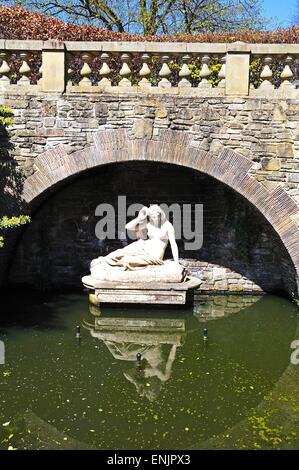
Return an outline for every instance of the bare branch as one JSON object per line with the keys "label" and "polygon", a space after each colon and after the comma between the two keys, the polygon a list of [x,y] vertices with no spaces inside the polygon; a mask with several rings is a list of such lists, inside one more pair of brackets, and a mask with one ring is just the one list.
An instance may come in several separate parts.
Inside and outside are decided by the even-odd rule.
{"label": "bare branch", "polygon": [[43,12],[58,17],[64,20],[98,25],[108,30],[125,31],[147,35],[153,35],[161,33],[175,33],[179,32],[196,33],[207,31],[223,31],[234,30],[243,28],[250,29],[260,28],[266,23],[262,15],[261,0],[121,0],[19,0],[24,5],[36,11]]}

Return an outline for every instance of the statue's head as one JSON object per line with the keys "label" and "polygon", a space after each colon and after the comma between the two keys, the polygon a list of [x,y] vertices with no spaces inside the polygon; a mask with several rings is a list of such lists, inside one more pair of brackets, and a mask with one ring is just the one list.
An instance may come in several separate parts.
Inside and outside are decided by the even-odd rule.
{"label": "statue's head", "polygon": [[149,220],[154,223],[159,225],[160,226],[166,221],[166,217],[165,213],[161,208],[159,205],[152,205],[149,207],[148,214]]}

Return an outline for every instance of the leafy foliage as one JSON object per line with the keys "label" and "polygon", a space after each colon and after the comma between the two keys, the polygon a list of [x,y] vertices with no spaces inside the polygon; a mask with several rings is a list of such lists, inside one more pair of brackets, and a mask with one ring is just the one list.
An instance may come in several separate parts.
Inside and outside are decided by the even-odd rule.
{"label": "leafy foliage", "polygon": [[[0,220],[0,230],[5,230],[18,227],[27,223],[30,222],[30,217],[26,215],[22,215],[18,216],[14,216],[9,218],[10,217],[5,216],[1,219]],[[3,236],[0,236],[0,248],[4,246],[4,241]]]}
{"label": "leafy foliage", "polygon": [[[11,217],[3,216],[0,220],[0,231],[2,232],[12,228],[15,228],[25,224],[30,221],[30,217],[26,215],[21,215],[19,216],[15,216]],[[13,124],[13,113],[11,109],[0,105],[0,130],[9,126]],[[0,248],[2,248],[4,244],[4,240],[3,236],[0,236]],[[3,172],[3,166],[1,169],[1,177]],[[2,153],[0,147],[0,155]]]}
{"label": "leafy foliage", "polygon": [[262,80],[260,77],[260,76],[262,69],[263,64],[262,63],[262,59],[260,58],[255,58],[251,61],[250,66],[250,83],[255,87],[253,88],[258,88],[262,82]]}
{"label": "leafy foliage", "polygon": [[[208,78],[209,84],[210,82],[213,87],[217,87],[220,81],[218,75],[221,68],[221,64],[218,57],[212,57],[210,60],[208,65],[211,72],[210,76]],[[188,65],[189,69],[191,73],[189,79],[189,80],[193,85],[197,85],[201,80],[200,74],[202,67],[201,61],[197,59],[193,59]],[[181,64],[177,62],[169,62],[169,68],[173,71],[173,75],[171,78],[171,83],[176,87],[179,80],[178,73],[181,68]],[[157,85],[158,79],[152,84]]]}
{"label": "leafy foliage", "polygon": [[14,39],[24,40],[29,39],[42,40],[55,39],[65,41],[156,41],[162,42],[167,41],[173,42],[177,41],[188,42],[216,42],[225,43],[238,41],[242,41],[250,43],[299,43],[299,25],[284,29],[278,29],[272,32],[266,31],[245,30],[226,32],[204,32],[201,34],[180,33],[172,35],[152,35],[130,34],[126,32],[120,32],[102,29],[91,25],[82,25],[66,23],[62,21],[52,17],[19,8],[7,6],[2,6],[0,9],[0,36],[5,39]]}
{"label": "leafy foliage", "polygon": [[1,124],[6,127],[12,125],[13,123],[13,113],[11,109],[9,108],[7,108],[2,105],[0,105],[0,126]]}

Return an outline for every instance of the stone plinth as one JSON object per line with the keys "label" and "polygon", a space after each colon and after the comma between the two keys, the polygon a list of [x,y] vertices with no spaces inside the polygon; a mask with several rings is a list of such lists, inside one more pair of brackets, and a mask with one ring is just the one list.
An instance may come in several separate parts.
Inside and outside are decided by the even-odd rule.
{"label": "stone plinth", "polygon": [[193,296],[194,290],[202,283],[199,279],[192,277],[187,277],[184,282],[178,282],[174,283],[170,282],[139,282],[125,283],[118,281],[101,281],[93,279],[90,275],[82,278],[83,285],[92,291],[90,300],[95,304],[107,303],[152,304],[190,305],[193,301]]}

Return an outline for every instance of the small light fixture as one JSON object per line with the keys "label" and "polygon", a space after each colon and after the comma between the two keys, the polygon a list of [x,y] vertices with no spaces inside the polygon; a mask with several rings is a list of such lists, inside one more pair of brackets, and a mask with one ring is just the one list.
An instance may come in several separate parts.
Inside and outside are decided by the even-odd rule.
{"label": "small light fixture", "polygon": [[75,335],[77,339],[81,339],[81,329],[80,325],[77,325],[75,331],[76,329],[76,335]]}

